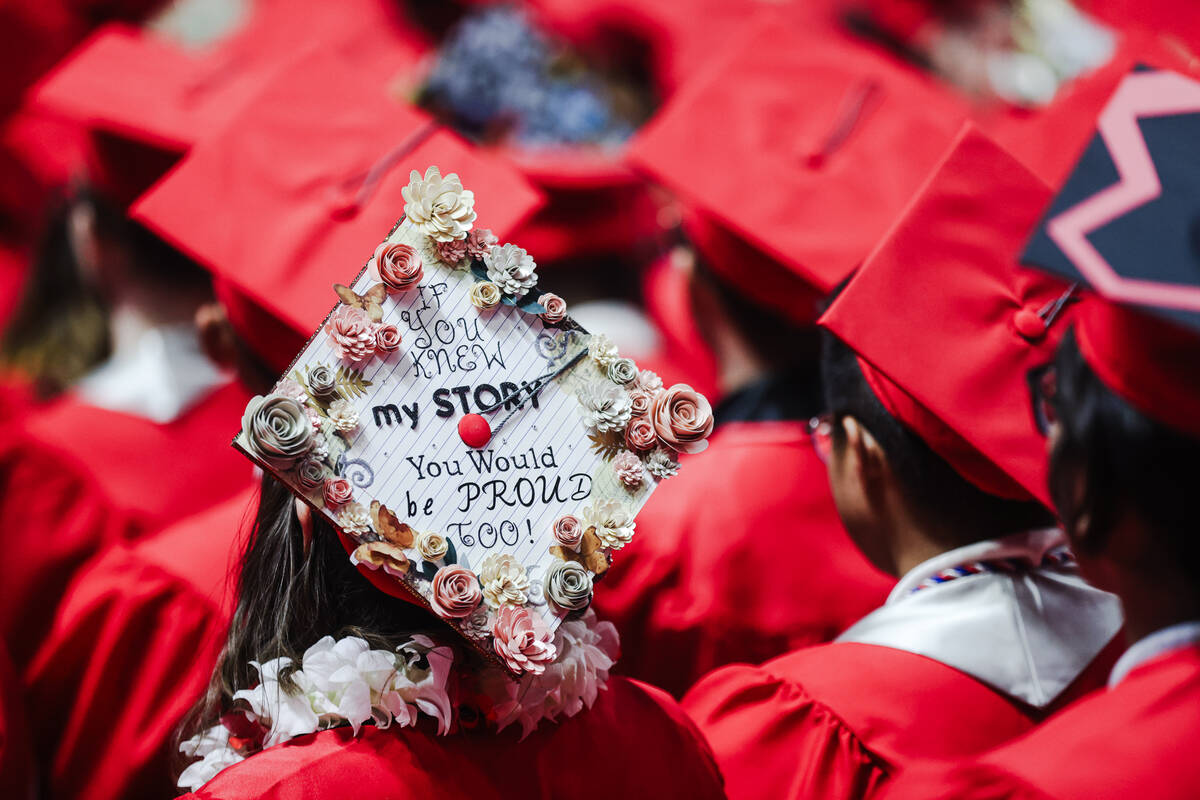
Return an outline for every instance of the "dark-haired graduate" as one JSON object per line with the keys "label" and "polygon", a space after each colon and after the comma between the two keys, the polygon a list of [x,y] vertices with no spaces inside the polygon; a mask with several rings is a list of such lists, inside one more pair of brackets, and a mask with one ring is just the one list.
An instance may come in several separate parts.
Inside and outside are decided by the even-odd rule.
{"label": "dark-haired graduate", "polygon": [[1025,732],[1074,697],[1102,684],[1121,619],[1117,598],[1091,587],[1079,576],[1046,502],[1045,457],[1026,392],[1027,370],[1048,360],[1063,330],[1065,284],[1019,272],[1016,257],[1050,191],[996,145],[968,126],[889,234],[835,299],[820,321],[828,331],[821,360],[829,414],[818,432],[839,514],[851,536],[871,561],[900,579],[885,603],[829,644],[800,650],[757,666],[731,666],[706,676],[683,702],[712,745],[732,798],[870,798],[897,771],[916,761],[977,753]]}
{"label": "dark-haired graduate", "polygon": [[17,313],[5,333],[2,347],[6,361],[55,397],[50,403],[25,409],[7,422],[0,440],[0,512],[19,522],[0,533],[7,556],[0,571],[0,632],[20,673],[49,634],[53,612],[72,576],[88,558],[113,541],[139,538],[230,496],[245,485],[251,471],[224,445],[228,423],[248,394],[206,355],[193,323],[195,312],[213,297],[208,273],[95,192],[79,189],[66,203],[45,243],[43,269],[33,274]]}
{"label": "dark-haired graduate", "polygon": [[[1085,576],[1122,598],[1130,646],[1113,668],[1107,685],[1024,737],[973,760],[945,767],[929,766],[895,781],[888,798],[1009,798],[1025,800],[1111,800],[1133,797],[1161,800],[1194,798],[1200,785],[1200,762],[1195,758],[1200,725],[1200,543],[1196,535],[1195,490],[1200,483],[1200,268],[1194,225],[1200,211],[1200,161],[1194,147],[1200,115],[1200,83],[1169,71],[1137,70],[1127,77],[1100,119],[1100,131],[1045,218],[1045,224],[1026,252],[1025,262],[1094,287],[1104,297],[1088,296],[1080,305],[1072,330],[1031,391],[1047,423],[1051,494]],[[1114,166],[1150,192],[1120,197]],[[1076,224],[1108,199],[1121,200],[1080,227]]]}
{"label": "dark-haired graduate", "polygon": [[[704,673],[727,663],[761,661],[803,646],[827,642],[883,600],[892,580],[872,567],[853,546],[836,515],[824,466],[815,452],[807,424],[821,409],[816,318],[820,298],[861,261],[953,139],[960,110],[954,101],[911,71],[867,49],[810,35],[767,15],[748,24],[716,59],[712,70],[675,98],[633,143],[631,155],[641,171],[677,192],[685,209],[683,228],[697,255],[689,286],[694,319],[717,358],[722,397],[710,450],[657,491],[639,517],[640,536],[622,554],[621,564],[597,587],[596,607],[616,624],[630,650],[622,669],[680,696]],[[799,86],[806,93],[803,105],[793,102]]]}

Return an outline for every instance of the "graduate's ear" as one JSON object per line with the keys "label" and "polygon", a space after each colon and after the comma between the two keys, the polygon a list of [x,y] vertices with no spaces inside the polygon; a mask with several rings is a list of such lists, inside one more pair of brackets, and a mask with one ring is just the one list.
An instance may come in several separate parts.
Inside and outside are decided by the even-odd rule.
{"label": "graduate's ear", "polygon": [[218,301],[201,305],[195,312],[194,319],[201,346],[207,356],[218,366],[224,368],[235,368],[237,360],[237,347],[236,334],[222,305]]}
{"label": "graduate's ear", "polygon": [[865,484],[877,483],[888,470],[886,455],[871,433],[853,416],[844,416],[841,421],[847,454],[851,456],[855,471],[861,481]]}

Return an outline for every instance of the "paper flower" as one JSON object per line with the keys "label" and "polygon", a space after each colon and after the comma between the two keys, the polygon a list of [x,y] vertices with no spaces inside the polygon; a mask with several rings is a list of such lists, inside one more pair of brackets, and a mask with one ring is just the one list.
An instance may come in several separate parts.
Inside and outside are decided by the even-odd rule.
{"label": "paper flower", "polygon": [[655,397],[651,408],[650,417],[660,441],[665,446],[678,452],[689,453],[700,453],[707,447],[707,438],[712,431],[714,422],[711,406],[705,397],[685,384],[676,384]]}
{"label": "paper flower", "polygon": [[322,399],[326,399],[334,395],[337,389],[337,384],[335,372],[330,366],[320,364],[308,369],[306,380],[310,392],[315,396]]}
{"label": "paper flower", "polygon": [[395,325],[389,324],[377,324],[375,329],[376,347],[377,352],[389,353],[397,351],[401,344],[402,339],[399,330]]}
{"label": "paper flower", "polygon": [[359,413],[347,399],[338,399],[331,403],[327,412],[328,418],[336,430],[344,433],[352,431],[359,425]]}
{"label": "paper flower", "polygon": [[527,602],[530,582],[524,566],[512,555],[501,553],[489,555],[482,563],[480,573],[484,597],[490,608],[498,608],[502,606],[522,606]]}
{"label": "paper flower", "polygon": [[433,578],[430,602],[433,611],[443,618],[462,619],[469,617],[481,604],[483,597],[478,577],[470,570],[460,565],[448,565],[439,569]]}
{"label": "paper flower", "polygon": [[425,532],[418,535],[416,542],[416,547],[422,558],[426,561],[436,561],[446,556],[449,547],[447,539],[442,534],[435,532]]}
{"label": "paper flower", "polygon": [[565,300],[553,293],[544,293],[538,299],[538,303],[544,307],[545,311],[539,315],[543,321],[548,324],[556,324],[561,322],[565,319],[567,307]]}
{"label": "paper flower", "polygon": [[612,467],[617,477],[622,483],[631,488],[635,488],[642,483],[643,471],[641,459],[634,453],[624,449],[612,460]]}
{"label": "paper flower", "polygon": [[488,279],[497,285],[503,293],[515,298],[521,298],[537,283],[536,266],[533,260],[524,249],[512,244],[505,244],[501,246],[493,246],[483,257]]}
{"label": "paper flower", "polygon": [[653,401],[653,395],[645,390],[638,388],[633,388],[629,393],[631,400],[631,405],[632,413],[635,418],[641,417],[645,417],[649,414]]}
{"label": "paper flower", "polygon": [[560,545],[578,552],[583,535],[583,527],[581,521],[573,515],[564,515],[555,521],[552,531],[554,540]]}
{"label": "paper flower", "polygon": [[546,666],[555,659],[556,651],[552,635],[540,616],[523,607],[506,605],[499,609],[492,632],[494,649],[508,667],[518,673],[542,674]]}
{"label": "paper flower", "polygon": [[607,370],[607,374],[610,380],[619,385],[626,386],[634,382],[638,376],[638,370],[634,360],[627,358],[616,358],[609,363]]}
{"label": "paper flower", "polygon": [[434,241],[434,250],[439,260],[449,267],[456,268],[463,265],[467,256],[467,239],[452,239],[448,241]]}
{"label": "paper flower", "polygon": [[351,501],[353,497],[353,490],[349,480],[343,477],[330,477],[325,480],[322,495],[327,506],[339,506]]}
{"label": "paper flower", "polygon": [[[657,443],[657,435],[651,422],[645,416],[634,416],[628,424],[625,430],[625,443],[630,450],[639,451],[646,451],[652,449]],[[636,405],[636,398],[633,403]]]}
{"label": "paper flower", "polygon": [[634,535],[635,523],[628,511],[620,502],[614,499],[601,500],[597,499],[585,510],[583,519],[586,528],[594,528],[596,535],[603,546],[613,550],[618,550],[631,541]]}
{"label": "paper flower", "polygon": [[[348,535],[362,535],[371,531],[371,520],[368,508],[361,503],[351,502],[344,506],[337,516],[337,524]],[[380,544],[376,542],[371,544]]]}
{"label": "paper flower", "polygon": [[302,461],[297,469],[297,479],[301,486],[310,491],[322,486],[328,476],[328,470],[322,461],[310,456]]}
{"label": "paper flower", "polygon": [[657,479],[662,480],[672,477],[678,473],[679,464],[673,452],[658,446],[647,458],[645,464],[646,470]]}
{"label": "paper flower", "polygon": [[[351,562],[356,565],[362,564],[372,569],[382,569],[387,573],[399,578],[406,574],[409,568],[410,564],[402,548],[386,541],[376,541],[360,544],[351,555]],[[339,515],[339,526],[341,523],[341,515]]]}
{"label": "paper flower", "polygon": [[410,174],[410,183],[401,191],[405,202],[404,215],[424,233],[435,241],[446,241],[466,238],[476,218],[473,208],[474,196],[472,191],[464,189],[456,173],[450,173],[443,178],[437,166],[429,166],[423,179],[415,169]]}
{"label": "paper flower", "polygon": [[382,283],[390,294],[400,293],[415,287],[424,277],[422,260],[416,249],[409,244],[383,242],[376,249],[368,265],[368,272],[373,279]]}
{"label": "paper flower", "polygon": [[331,340],[335,353],[340,357],[355,361],[361,361],[374,353],[376,345],[374,324],[365,310],[345,305],[338,305],[326,324],[325,330]]}
{"label": "paper flower", "polygon": [[641,370],[635,383],[635,388],[645,392],[652,398],[658,394],[664,387],[663,381],[655,372],[648,370]]}
{"label": "paper flower", "polygon": [[242,430],[245,444],[248,450],[276,469],[286,470],[292,467],[313,448],[313,429],[302,405],[294,399],[273,394],[265,396],[255,396],[248,402],[242,420]]}
{"label": "paper flower", "polygon": [[289,378],[283,378],[275,385],[273,393],[279,395],[293,399],[303,404],[307,399],[307,394],[302,386],[296,381]]}
{"label": "paper flower", "polygon": [[473,259],[482,259],[499,240],[490,229],[480,228],[473,228],[465,239],[466,245],[466,254]]}
{"label": "paper flower", "polygon": [[489,281],[481,281],[474,284],[471,288],[469,294],[470,302],[478,308],[486,310],[493,308],[500,303],[501,297],[500,288],[495,284]]}
{"label": "paper flower", "polygon": [[603,383],[597,381],[583,386],[579,391],[579,399],[582,404],[585,421],[590,426],[601,432],[605,432],[624,429],[632,417],[632,402],[629,394],[619,387],[607,382]]}
{"label": "paper flower", "polygon": [[591,601],[593,590],[593,582],[590,572],[582,565],[573,561],[556,562],[548,569],[543,584],[544,593],[548,600],[559,609],[566,612],[577,611],[587,608]]}
{"label": "paper flower", "polygon": [[602,371],[606,371],[612,362],[619,357],[618,348],[605,334],[593,334],[589,339],[588,352],[590,357]]}

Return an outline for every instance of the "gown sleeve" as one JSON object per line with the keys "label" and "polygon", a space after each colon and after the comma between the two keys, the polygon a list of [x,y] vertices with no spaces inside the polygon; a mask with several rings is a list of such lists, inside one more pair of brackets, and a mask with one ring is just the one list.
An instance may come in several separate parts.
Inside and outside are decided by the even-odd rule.
{"label": "gown sleeve", "polygon": [[142,557],[135,548],[123,544],[112,547],[88,565],[70,586],[59,608],[54,627],[27,671],[26,682],[30,707],[36,709],[35,743],[49,792],[54,796],[114,800],[127,797],[171,797],[176,791],[170,769],[176,757],[172,745],[174,728],[203,692],[211,676],[222,642],[227,613],[193,586]]}
{"label": "gown sleeve", "polygon": [[805,691],[803,686],[760,667],[736,665],[717,670],[702,680],[684,697],[683,706],[709,740],[724,778],[729,797],[739,799],[861,798],[876,793],[887,779],[886,769],[834,712]]}

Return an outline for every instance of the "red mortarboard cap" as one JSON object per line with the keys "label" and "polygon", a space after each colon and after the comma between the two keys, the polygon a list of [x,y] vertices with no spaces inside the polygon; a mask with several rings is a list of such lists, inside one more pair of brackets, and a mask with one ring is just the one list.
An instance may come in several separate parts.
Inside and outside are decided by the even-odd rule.
{"label": "red mortarboard cap", "polygon": [[1045,440],[1036,429],[1027,382],[1030,371],[1051,361],[1065,324],[1047,324],[1059,310],[1066,286],[1054,279],[1019,269],[1018,254],[1051,194],[1048,187],[997,145],[969,125],[917,196],[820,321],[857,353],[867,380],[884,406],[970,482],[993,494],[1013,499],[1035,497],[1047,503]]}
{"label": "red mortarboard cap", "polygon": [[[859,264],[946,149],[966,114],[960,102],[907,68],[867,48],[839,39],[802,33],[772,13],[753,21],[706,73],[679,92],[634,141],[630,155],[636,165],[680,194],[685,202],[781,265],[795,280],[791,293],[810,295],[813,287],[827,292]],[[712,266],[728,279],[745,286],[758,278],[757,259],[751,251],[729,264],[719,251],[703,252]],[[787,295],[777,297],[775,307],[797,312]]]}
{"label": "red mortarboard cap", "polygon": [[477,191],[479,224],[504,237],[536,208],[541,198],[513,168],[478,152],[390,94],[386,76],[363,72],[334,53],[320,53],[292,63],[223,132],[197,146],[177,168],[136,203],[133,215],[241,289],[254,301],[307,337],[329,311],[331,282],[346,280],[348,267],[362,261],[364,242],[374,241],[401,216],[410,169],[440,163]]}
{"label": "red mortarboard cap", "polygon": [[[1040,223],[1023,256],[1023,262],[1088,286],[1110,303],[1089,302],[1077,321],[1079,345],[1086,359],[1108,386],[1149,416],[1193,435],[1200,435],[1200,271],[1200,109],[1200,81],[1172,71],[1138,68],[1122,81],[1098,118],[1098,131]],[[1167,321],[1160,322],[1142,314],[1119,309],[1110,302],[1135,307]]]}

